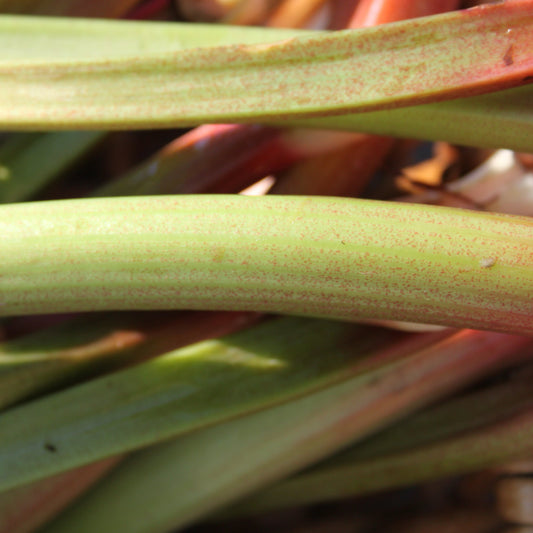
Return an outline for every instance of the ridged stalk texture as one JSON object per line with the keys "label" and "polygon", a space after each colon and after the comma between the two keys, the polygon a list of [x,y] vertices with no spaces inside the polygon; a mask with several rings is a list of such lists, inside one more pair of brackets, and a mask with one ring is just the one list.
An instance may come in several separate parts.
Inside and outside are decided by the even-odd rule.
{"label": "ridged stalk texture", "polygon": [[533,221],[529,218],[436,207],[323,197],[260,197],[193,195],[39,202],[5,206],[0,209],[0,290],[1,314],[7,315],[112,309],[162,309],[251,310],[342,319],[382,318],[533,334]]}
{"label": "ridged stalk texture", "polygon": [[[95,58],[77,43],[68,48],[66,39],[56,56],[35,44],[50,34],[55,41],[62,24],[41,22],[34,39],[12,39],[7,41],[6,57],[0,63],[0,121],[9,128],[24,129],[124,128],[186,126],[207,122],[258,121],[267,119],[298,118],[383,109],[474,95],[530,83],[533,72],[533,0],[518,0],[494,5],[359,30],[290,38],[273,43],[247,44],[233,28],[238,44],[217,47],[211,28],[202,34],[201,28],[179,34],[185,43],[197,42],[200,48],[172,47],[166,39],[142,47],[142,40],[135,35],[136,48],[130,40],[134,26],[118,25],[128,33],[130,45],[123,51],[113,46],[104,48],[105,60],[99,53]],[[0,21],[1,26],[16,36],[26,24],[23,19],[8,17]],[[103,46],[89,37],[95,48]],[[75,41],[88,34],[80,32]],[[274,30],[277,39],[282,39],[278,30]]]}

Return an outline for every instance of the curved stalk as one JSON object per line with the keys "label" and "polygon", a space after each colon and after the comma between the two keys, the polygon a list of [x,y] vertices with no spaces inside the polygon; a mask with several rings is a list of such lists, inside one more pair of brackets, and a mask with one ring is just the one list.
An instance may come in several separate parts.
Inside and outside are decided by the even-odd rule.
{"label": "curved stalk", "polygon": [[345,319],[380,318],[533,334],[533,222],[532,218],[465,211],[457,209],[327,197],[260,197],[194,195],[58,201],[10,205],[0,208],[0,293],[0,314],[9,315],[107,309],[166,309],[249,310]]}
{"label": "curved stalk", "polygon": [[[17,48],[17,60],[10,54],[0,64],[0,122],[8,128],[114,128],[163,127],[211,122],[254,121],[265,119],[318,116],[383,109],[480,94],[529,83],[533,72],[533,0],[520,0],[360,30],[290,38],[273,43],[196,48],[172,51],[164,47],[152,54],[132,49],[124,55],[88,57],[86,52],[71,53],[67,50],[61,57],[44,62],[40,53]],[[12,31],[18,31],[15,18]]]}

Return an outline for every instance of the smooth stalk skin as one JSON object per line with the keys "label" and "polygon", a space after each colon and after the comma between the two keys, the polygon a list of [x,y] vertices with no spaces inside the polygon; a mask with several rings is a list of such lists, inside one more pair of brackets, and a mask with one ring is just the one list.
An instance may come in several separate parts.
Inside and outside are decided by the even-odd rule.
{"label": "smooth stalk skin", "polygon": [[340,198],[275,196],[247,197],[236,195],[182,195],[54,201],[17,204],[0,207],[0,299],[2,316],[71,311],[147,309],[249,310],[342,319],[380,318],[533,334],[533,222],[531,218],[428,206]]}
{"label": "smooth stalk skin", "polygon": [[533,74],[533,0],[508,2],[370,28],[291,38],[268,44],[239,44],[154,53],[131,52],[129,56],[117,56],[113,49],[105,57],[87,58],[86,53],[62,55],[63,59],[43,61],[41,53],[24,55],[23,48],[17,58],[0,61],[0,122],[4,127],[25,129],[54,128],[114,128],[165,127],[209,122],[256,121],[263,119],[290,118],[376,110],[485,93],[529,83]]}
{"label": "smooth stalk skin", "polygon": [[168,22],[134,21],[94,19],[90,20],[81,18],[0,15],[0,62],[14,64],[24,61],[47,63],[75,60],[84,62],[103,58],[110,59],[175,52],[198,47],[217,46],[225,46],[239,43],[248,44],[271,42],[292,37],[311,34],[311,31],[266,28],[260,27],[246,27]]}

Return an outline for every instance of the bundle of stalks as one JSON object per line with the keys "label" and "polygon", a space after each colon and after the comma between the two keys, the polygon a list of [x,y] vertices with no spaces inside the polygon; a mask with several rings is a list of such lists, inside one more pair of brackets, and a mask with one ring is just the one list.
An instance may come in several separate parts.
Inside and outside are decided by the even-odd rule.
{"label": "bundle of stalks", "polygon": [[410,532],[529,530],[533,435],[533,395],[529,392],[533,340],[533,1],[482,2],[369,0],[33,1],[0,2],[0,215],[0,533],[227,531]]}

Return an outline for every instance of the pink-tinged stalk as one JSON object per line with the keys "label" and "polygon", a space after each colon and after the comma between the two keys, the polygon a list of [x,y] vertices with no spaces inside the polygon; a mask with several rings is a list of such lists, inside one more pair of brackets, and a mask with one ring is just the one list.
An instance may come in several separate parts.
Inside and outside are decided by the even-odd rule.
{"label": "pink-tinged stalk", "polygon": [[143,2],[138,6],[130,10],[125,16],[126,19],[135,20],[144,20],[152,18],[156,16],[162,12],[170,6],[171,0],[148,0]]}
{"label": "pink-tinged stalk", "polygon": [[358,196],[374,174],[381,166],[394,140],[389,138],[367,135],[358,135],[349,145],[338,149],[331,153],[309,158],[294,166],[280,175],[270,192],[274,194],[295,194],[341,196]]}
{"label": "pink-tinged stalk", "polygon": [[[354,134],[350,137],[346,137],[338,140],[337,150],[325,155],[318,155],[293,166],[272,188],[272,193],[285,194],[316,194],[341,196],[350,195],[356,196],[360,193],[367,182],[377,170],[393,144],[392,139],[387,137],[376,137],[369,135]],[[421,2],[400,3],[396,0],[364,0],[359,3],[349,24],[351,28],[377,25],[420,16],[439,13],[446,10],[454,9],[459,3],[455,0],[437,0]]]}
{"label": "pink-tinged stalk", "polygon": [[379,0],[360,0],[358,7],[348,26],[355,28],[358,27],[366,27],[408,19],[438,14],[457,9],[459,5],[459,0],[423,0],[401,1]]}
{"label": "pink-tinged stalk", "polygon": [[345,29],[347,25],[354,15],[360,0],[330,0],[329,4],[331,9],[330,21],[328,29],[333,30],[338,30]]}
{"label": "pink-tinged stalk", "polygon": [[[26,61],[15,65],[7,62],[0,65],[3,82],[0,86],[0,118],[6,127],[14,129],[59,128],[112,128],[167,127],[201,123],[293,119],[400,107],[482,94],[530,83],[533,72],[533,0],[517,0],[370,28],[355,32],[338,32],[287,39],[277,43],[194,48],[172,54],[143,55],[135,58],[113,58],[103,63],[99,60],[48,63]],[[132,109],[131,94],[135,94],[134,115]]]}
{"label": "pink-tinged stalk", "polygon": [[[347,468],[346,473],[354,482],[351,496],[392,488],[396,486],[407,485],[450,476],[457,475],[503,464],[508,461],[530,455],[533,451],[533,410],[529,409],[488,427],[424,447],[417,451],[408,451],[387,457],[366,460]],[[317,476],[317,483],[322,484],[326,482],[326,476],[321,479]],[[395,480],[401,480],[400,484]]]}
{"label": "pink-tinged stalk", "polygon": [[237,125],[203,125],[179,137],[144,163],[117,180],[96,191],[96,196],[111,196],[124,195],[214,192],[236,193],[266,175],[283,169],[306,156],[305,151],[285,137],[283,130],[259,126]]}
{"label": "pink-tinged stalk", "polygon": [[276,8],[267,21],[266,25],[274,27],[305,27],[306,23],[324,6],[327,0],[285,0]]}
{"label": "pink-tinged stalk", "polygon": [[[524,436],[519,439],[510,434],[508,443],[503,436],[509,430],[498,428],[515,425],[515,420],[522,420],[526,409],[530,435],[533,430],[532,417],[526,391],[514,394],[515,407],[506,407],[497,421],[488,414],[483,424],[465,426],[464,417],[457,425],[452,414],[445,418],[450,430],[441,432],[435,427],[432,440],[424,442],[424,435],[409,435],[412,431],[423,432],[424,424],[411,424],[407,419],[405,433],[400,423],[395,429],[386,429],[382,440],[379,433],[336,458],[331,459],[316,468],[290,478],[247,498],[228,511],[229,515],[252,514],[286,506],[306,505],[359,495],[389,488],[408,485],[451,475],[458,475],[498,464],[533,450],[533,443]],[[469,330],[463,330],[425,349],[426,357],[448,357],[441,371],[450,384],[461,382],[463,374],[480,377],[532,359],[533,339]],[[495,431],[502,435],[498,444],[484,439]],[[479,453],[472,453],[473,447],[461,449],[461,443],[471,443],[479,448]],[[400,441],[399,449],[395,447],[395,438]],[[429,415],[426,419],[426,428],[429,422]],[[416,394],[420,391],[407,391]]]}
{"label": "pink-tinged stalk", "polygon": [[23,487],[0,493],[0,533],[31,533],[39,528],[59,513],[74,500],[91,487],[114,467],[115,467],[122,458],[118,456],[104,459],[96,463],[90,464]]}

